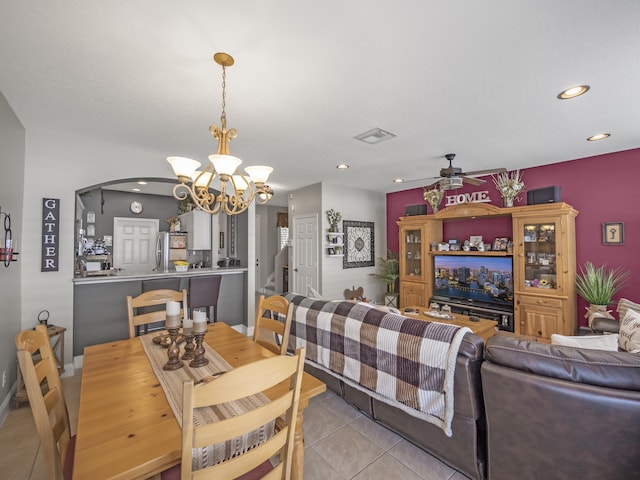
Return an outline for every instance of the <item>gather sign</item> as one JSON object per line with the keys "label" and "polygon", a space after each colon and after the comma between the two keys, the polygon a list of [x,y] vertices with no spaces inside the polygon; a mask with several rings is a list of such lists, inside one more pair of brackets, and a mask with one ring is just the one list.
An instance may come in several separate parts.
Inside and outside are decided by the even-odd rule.
{"label": "gather sign", "polygon": [[41,272],[58,271],[59,245],[59,199],[43,198],[42,242],[41,267]]}

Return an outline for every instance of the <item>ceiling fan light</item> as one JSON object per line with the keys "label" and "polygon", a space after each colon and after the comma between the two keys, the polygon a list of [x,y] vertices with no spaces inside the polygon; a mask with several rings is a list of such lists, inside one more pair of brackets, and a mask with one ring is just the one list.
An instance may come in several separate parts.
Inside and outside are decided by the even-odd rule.
{"label": "ceiling fan light", "polygon": [[201,163],[195,160],[189,158],[176,156],[171,156],[166,159],[170,163],[175,174],[179,178],[185,177],[189,179],[192,177],[194,172],[201,166]]}
{"label": "ceiling fan light", "polygon": [[242,162],[242,160],[236,157],[229,155],[217,154],[213,154],[208,157],[214,168],[216,172],[220,175],[233,175],[236,171],[238,167]]}
{"label": "ceiling fan light", "polygon": [[268,166],[249,166],[245,168],[245,170],[255,184],[262,184],[266,183],[269,177],[273,170],[273,168]]}

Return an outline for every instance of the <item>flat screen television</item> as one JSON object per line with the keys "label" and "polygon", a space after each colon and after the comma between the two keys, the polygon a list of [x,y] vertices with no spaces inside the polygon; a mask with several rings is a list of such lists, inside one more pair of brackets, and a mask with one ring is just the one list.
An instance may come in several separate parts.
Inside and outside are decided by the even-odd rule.
{"label": "flat screen television", "polygon": [[499,256],[459,255],[434,255],[434,300],[469,305],[474,305],[513,311],[513,257]]}

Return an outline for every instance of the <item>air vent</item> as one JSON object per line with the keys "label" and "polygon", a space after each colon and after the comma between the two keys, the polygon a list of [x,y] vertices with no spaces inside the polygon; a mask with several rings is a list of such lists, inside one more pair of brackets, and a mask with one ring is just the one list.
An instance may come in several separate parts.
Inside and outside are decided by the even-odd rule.
{"label": "air vent", "polygon": [[369,144],[376,144],[391,138],[395,137],[396,135],[392,133],[379,128],[375,128],[359,135],[353,138],[357,139]]}

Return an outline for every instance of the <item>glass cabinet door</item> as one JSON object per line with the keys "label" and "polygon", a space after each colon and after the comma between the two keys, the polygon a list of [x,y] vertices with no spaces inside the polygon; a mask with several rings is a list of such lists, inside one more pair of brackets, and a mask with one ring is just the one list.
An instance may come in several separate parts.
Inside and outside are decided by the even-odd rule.
{"label": "glass cabinet door", "polygon": [[423,229],[419,227],[407,227],[402,230],[402,249],[401,253],[403,257],[400,263],[401,272],[400,273],[401,277],[408,280],[422,281],[424,273],[423,270],[423,265],[425,252],[423,248]]}
{"label": "glass cabinet door", "polygon": [[556,223],[549,223],[525,222],[522,226],[523,230],[524,276],[523,280],[525,288],[548,289],[554,289],[558,288],[556,235]]}

